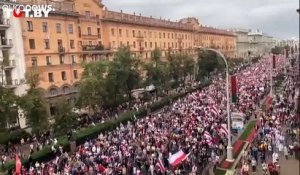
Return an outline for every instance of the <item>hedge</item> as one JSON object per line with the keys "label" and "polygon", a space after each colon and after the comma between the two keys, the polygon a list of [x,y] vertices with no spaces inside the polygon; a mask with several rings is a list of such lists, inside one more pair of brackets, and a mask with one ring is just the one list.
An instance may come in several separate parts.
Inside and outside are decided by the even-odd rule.
{"label": "hedge", "polygon": [[[97,137],[99,133],[104,133],[102,132],[110,131],[114,129],[122,123],[126,123],[126,122],[134,120],[134,114],[138,118],[146,117],[147,113],[147,109],[140,109],[138,112],[134,111],[129,111],[123,114],[116,119],[112,119],[102,124],[102,123],[97,124],[94,126],[90,126],[86,128],[81,128],[78,132],[73,133],[73,137],[77,145],[82,143],[87,140],[92,139]],[[188,89],[187,92],[182,93],[178,94],[174,94],[170,96],[165,97],[159,101],[154,103],[150,107],[150,112],[153,112],[163,107],[164,106],[169,104],[171,100],[176,100],[181,97],[185,96],[187,94],[209,85],[211,81],[207,81],[196,87]],[[41,150],[33,153],[32,158],[33,162],[38,161],[43,161],[52,159],[53,155],[49,145]],[[67,151],[69,148],[69,142],[66,136],[58,137],[58,145],[62,145]],[[13,160],[11,160],[3,165],[0,169],[2,172],[14,169],[15,164]],[[22,159],[22,164],[28,163],[28,159]]]}
{"label": "hedge", "polygon": [[30,135],[29,133],[22,129],[18,129],[18,130],[12,132],[8,132],[0,133],[0,144],[6,144],[10,142],[11,143],[20,143],[20,139],[23,138],[29,137]]}
{"label": "hedge", "polygon": [[218,175],[225,175],[227,171],[228,170],[224,170],[217,168],[215,174]]}

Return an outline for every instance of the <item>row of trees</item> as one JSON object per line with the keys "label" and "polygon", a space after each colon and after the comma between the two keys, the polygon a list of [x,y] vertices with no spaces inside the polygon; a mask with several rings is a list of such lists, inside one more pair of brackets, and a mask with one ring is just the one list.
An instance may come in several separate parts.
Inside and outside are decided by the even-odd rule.
{"label": "row of trees", "polygon": [[181,85],[185,86],[187,78],[192,81],[192,75],[196,75],[197,80],[200,80],[211,72],[217,68],[221,68],[220,59],[216,59],[217,55],[211,52],[206,52],[199,54],[197,61],[187,54],[167,54],[166,59],[162,60],[162,55],[160,50],[156,49],[152,52],[150,61],[140,61],[143,59],[134,58],[131,53],[129,48],[125,47],[121,47],[111,62],[104,60],[88,63],[84,65],[84,70],[80,84],[80,96],[78,104],[80,108],[85,107],[89,107],[94,111],[98,111],[104,108],[112,107],[112,108],[125,101],[132,101],[132,90],[138,88],[143,88],[150,85],[154,85],[159,93],[160,94],[166,92]]}
{"label": "row of trees", "polygon": [[[197,60],[186,54],[168,54],[165,60],[162,59],[161,50],[155,49],[152,53],[151,60],[143,62],[141,59],[133,57],[128,47],[121,47],[118,51],[112,61],[103,60],[83,64],[84,70],[80,84],[79,99],[77,103],[78,109],[88,107],[94,111],[99,111],[104,108],[114,108],[123,102],[132,101],[132,89],[141,88],[153,84],[160,93],[164,93],[175,87],[176,89],[181,83],[184,87],[187,79],[192,80],[192,75],[196,75],[195,79],[200,80],[204,77],[208,76],[214,69],[225,67],[220,64],[220,59],[216,59],[216,54],[208,52],[200,53]],[[32,127],[33,132],[42,131],[49,128],[49,114],[46,101],[43,94],[43,90],[38,87],[39,78],[37,74],[31,72],[27,77],[27,82],[30,87],[27,94],[19,98],[10,90],[0,86],[0,129],[5,130],[7,124],[11,124],[17,117],[17,109],[23,110],[29,126]],[[74,120],[75,115],[72,111],[71,106],[62,98],[55,106],[55,122],[51,125],[54,130],[61,133],[69,131],[74,125],[76,120]]]}

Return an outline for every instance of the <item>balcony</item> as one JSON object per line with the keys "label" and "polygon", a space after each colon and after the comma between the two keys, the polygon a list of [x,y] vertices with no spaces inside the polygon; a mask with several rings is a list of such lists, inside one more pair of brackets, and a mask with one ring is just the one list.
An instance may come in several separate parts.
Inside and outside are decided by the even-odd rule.
{"label": "balcony", "polygon": [[5,88],[9,88],[9,89],[18,87],[20,85],[25,83],[25,80],[23,79],[18,80],[20,79],[7,79],[7,80],[3,82],[3,84]]}
{"label": "balcony", "polygon": [[82,50],[85,51],[103,51],[104,50],[104,46],[102,45],[82,45]]}
{"label": "balcony", "polygon": [[8,19],[0,19],[0,29],[6,29],[10,27],[10,20]]}
{"label": "balcony", "polygon": [[0,42],[1,40],[0,45],[0,49],[7,49],[12,48],[13,44],[12,39],[1,39]]}
{"label": "balcony", "polygon": [[136,37],[137,39],[137,41],[144,41],[144,36],[141,35]]}
{"label": "balcony", "polygon": [[100,37],[98,35],[88,34],[81,34],[81,37],[84,39],[97,39]]}
{"label": "balcony", "polygon": [[16,61],[14,60],[5,60],[4,59],[3,64],[4,69],[12,69],[16,67]]}
{"label": "balcony", "polygon": [[59,46],[58,49],[58,53],[61,55],[65,54],[65,48],[63,46]]}

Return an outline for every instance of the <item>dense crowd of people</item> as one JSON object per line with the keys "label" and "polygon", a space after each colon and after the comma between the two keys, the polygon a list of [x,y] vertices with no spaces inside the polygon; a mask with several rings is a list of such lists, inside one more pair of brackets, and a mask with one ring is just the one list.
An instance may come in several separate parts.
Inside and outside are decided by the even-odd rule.
{"label": "dense crowd of people", "polygon": [[[56,158],[47,163],[41,162],[29,162],[28,166],[23,165],[21,170],[22,174],[41,174],[45,175],[60,174],[70,174],[74,175],[87,173],[92,175],[105,174],[111,174],[115,175],[122,174],[146,175],[175,174],[185,174],[189,173],[195,175],[200,173],[204,169],[206,165],[212,162],[217,163],[220,157],[225,151],[227,144],[226,115],[226,94],[224,77],[221,74],[213,78],[211,85],[188,95],[176,101],[171,105],[164,108],[162,112],[150,115],[145,118],[136,120],[132,123],[122,124],[114,131],[99,134],[98,138],[93,140],[88,140],[84,144],[79,146],[76,152],[72,154],[66,152],[61,148],[56,150],[54,147],[57,141],[53,141],[53,147],[52,151],[56,152]],[[244,113],[249,118],[255,114],[256,107],[267,93],[269,89],[269,57],[265,57],[258,62],[236,73],[238,82],[239,102],[231,105],[231,110]],[[169,158],[181,152],[184,158],[175,160],[176,166]],[[279,70],[281,65],[279,60]]]}
{"label": "dense crowd of people", "polygon": [[242,164],[241,174],[247,175],[251,172],[258,172],[258,167],[261,168],[264,175],[278,175],[280,172],[280,166],[279,162],[280,158],[291,159],[297,157],[299,160],[299,134],[299,130],[300,122],[299,117],[297,117],[295,104],[296,94],[296,88],[297,84],[296,77],[287,75],[289,76],[284,76],[284,79],[282,83],[282,90],[278,94],[274,94],[273,98],[273,102],[271,106],[267,109],[267,112],[261,110],[259,114],[260,124],[260,129],[254,142],[250,146],[249,151],[244,153],[243,166]]}

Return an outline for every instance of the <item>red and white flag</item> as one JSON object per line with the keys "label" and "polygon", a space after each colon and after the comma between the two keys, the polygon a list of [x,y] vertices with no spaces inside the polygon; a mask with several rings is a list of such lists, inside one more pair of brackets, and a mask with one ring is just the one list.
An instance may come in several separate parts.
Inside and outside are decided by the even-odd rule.
{"label": "red and white flag", "polygon": [[186,154],[181,150],[176,153],[170,156],[168,160],[170,164],[174,167],[176,166],[185,160],[189,155],[190,154]]}
{"label": "red and white flag", "polygon": [[207,131],[204,132],[204,137],[209,140],[212,140],[212,138],[211,134]]}
{"label": "red and white flag", "polygon": [[216,107],[214,106],[213,105],[210,109],[210,110],[213,114],[217,116],[218,115],[218,111]]}
{"label": "red and white flag", "polygon": [[166,170],[166,169],[162,161],[161,160],[160,158],[156,164],[156,166],[158,166],[159,167],[161,172],[165,172]]}
{"label": "red and white flag", "polygon": [[226,124],[221,124],[219,131],[219,132],[224,134],[227,135],[228,135],[228,130]]}
{"label": "red and white flag", "polygon": [[17,175],[21,174],[21,161],[18,155],[16,153],[15,166],[15,172]]}

